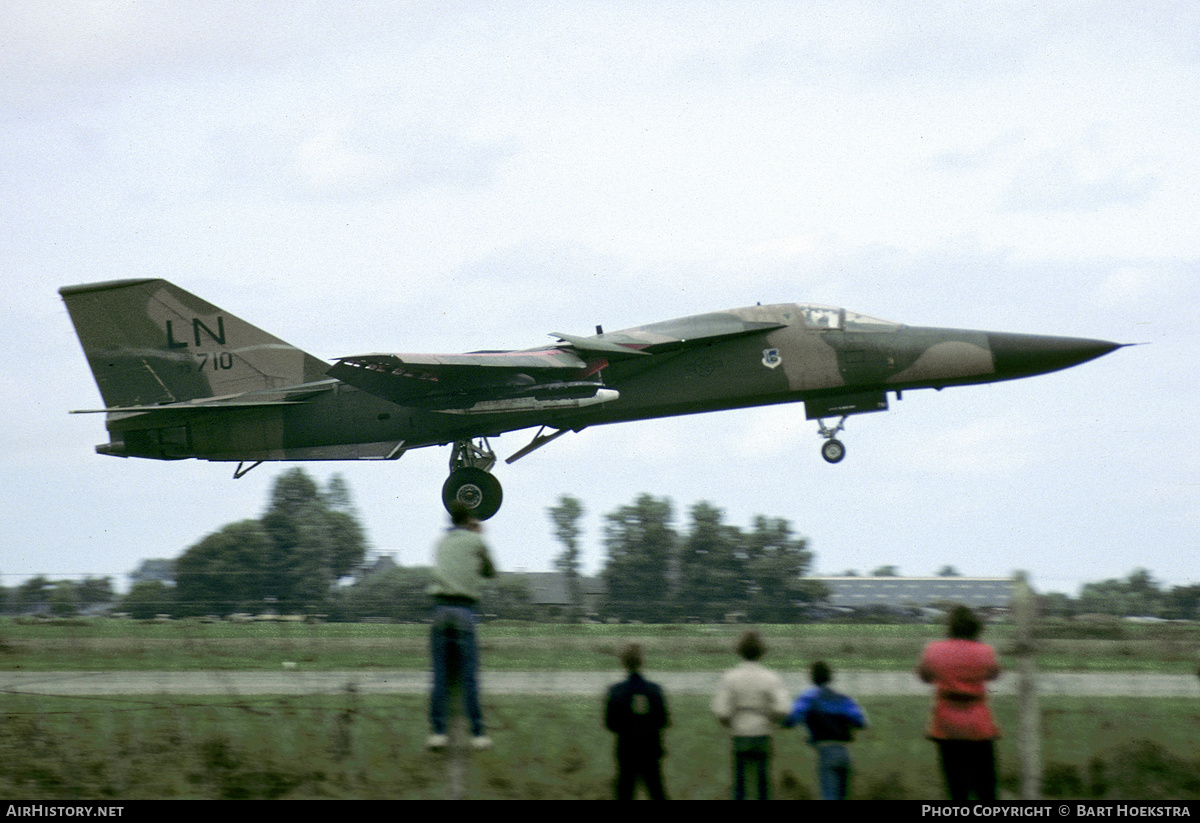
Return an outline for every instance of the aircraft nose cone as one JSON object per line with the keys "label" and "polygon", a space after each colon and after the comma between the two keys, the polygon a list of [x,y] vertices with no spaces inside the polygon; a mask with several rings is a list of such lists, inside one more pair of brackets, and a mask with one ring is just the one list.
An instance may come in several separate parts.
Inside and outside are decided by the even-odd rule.
{"label": "aircraft nose cone", "polygon": [[1027,376],[1064,369],[1099,357],[1125,345],[1101,340],[1008,333],[987,333],[997,376],[1002,378]]}

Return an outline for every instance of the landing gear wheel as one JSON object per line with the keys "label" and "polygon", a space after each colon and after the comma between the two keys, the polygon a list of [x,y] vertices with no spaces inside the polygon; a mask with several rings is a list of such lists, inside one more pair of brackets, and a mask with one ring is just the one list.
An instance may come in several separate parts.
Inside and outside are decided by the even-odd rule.
{"label": "landing gear wheel", "polygon": [[491,518],[500,508],[503,498],[501,484],[493,475],[482,469],[473,467],[464,467],[453,471],[443,486],[442,495],[444,505],[448,511],[455,502],[464,504],[473,510],[473,516],[481,521]]}
{"label": "landing gear wheel", "polygon": [[821,449],[821,452],[824,459],[831,464],[835,464],[839,462],[844,458],[846,450],[843,444],[838,439],[828,439]]}

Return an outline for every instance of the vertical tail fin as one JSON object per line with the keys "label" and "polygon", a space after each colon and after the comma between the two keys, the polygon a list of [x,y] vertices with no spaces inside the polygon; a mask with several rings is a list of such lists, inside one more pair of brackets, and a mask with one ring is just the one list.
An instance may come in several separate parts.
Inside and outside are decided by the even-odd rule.
{"label": "vertical tail fin", "polygon": [[329,365],[182,289],[160,279],[111,281],[59,289],[107,408],[154,405],[283,388],[325,379]]}

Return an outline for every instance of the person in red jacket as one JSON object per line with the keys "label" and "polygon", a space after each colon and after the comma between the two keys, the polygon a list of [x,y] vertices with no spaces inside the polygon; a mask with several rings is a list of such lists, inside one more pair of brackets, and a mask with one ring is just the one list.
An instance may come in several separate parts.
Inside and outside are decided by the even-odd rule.
{"label": "person in red jacket", "polygon": [[935,685],[935,697],[927,735],[938,745],[941,766],[951,800],[964,803],[973,795],[978,801],[990,801],[996,799],[996,767],[994,742],[1000,735],[987,702],[987,682],[1000,676],[1000,668],[993,648],[977,639],[982,630],[982,622],[967,606],[956,606],[949,615],[949,639],[930,643],[925,649],[916,672],[921,680]]}

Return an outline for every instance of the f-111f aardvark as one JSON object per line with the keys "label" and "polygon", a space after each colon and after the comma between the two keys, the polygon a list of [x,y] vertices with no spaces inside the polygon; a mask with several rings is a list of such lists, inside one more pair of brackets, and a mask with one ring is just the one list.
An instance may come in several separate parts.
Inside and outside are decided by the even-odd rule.
{"label": "f-111f aardvark", "polygon": [[162,279],[138,279],[60,288],[103,399],[110,442],[97,446],[99,454],[160,459],[194,458],[238,462],[235,478],[264,461],[396,459],[412,448],[452,444],[451,473],[442,490],[446,506],[458,500],[472,506],[481,520],[494,515],[502,501],[501,486],[490,471],[497,460],[488,440],[510,431],[539,427],[529,444],[507,459],[509,464],[563,434],[603,424],[790,402],[804,402],[808,419],[818,421],[825,461],[839,463],[846,451],[837,437],[848,415],[886,410],[890,392],[1003,381],[1067,368],[1111,352],[1122,345],[1101,340],[907,326],[833,307],[804,304],[763,305],[710,313],[595,335],[553,334],[556,344],[521,351],[484,351],[460,354],[367,354],[338,358],[332,366]]}

